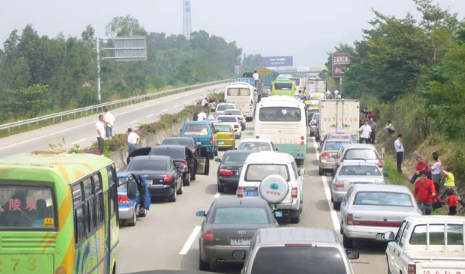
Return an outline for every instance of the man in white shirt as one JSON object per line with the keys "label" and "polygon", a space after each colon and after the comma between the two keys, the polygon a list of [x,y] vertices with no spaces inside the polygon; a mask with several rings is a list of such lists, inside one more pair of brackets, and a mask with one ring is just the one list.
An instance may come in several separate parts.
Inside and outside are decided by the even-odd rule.
{"label": "man in white shirt", "polygon": [[402,170],[401,167],[403,159],[404,150],[402,138],[402,134],[399,134],[398,137],[394,143],[395,151],[396,149],[397,163],[397,169],[398,173],[402,174]]}
{"label": "man in white shirt", "polygon": [[361,131],[360,139],[360,143],[363,143],[365,140],[365,143],[369,144],[370,142],[371,134],[372,130],[366,119],[363,125],[359,128],[360,133]]}
{"label": "man in white shirt", "polygon": [[206,113],[202,111],[202,112],[199,113],[197,117],[197,121],[203,121],[207,119],[207,117]]}
{"label": "man in white shirt", "polygon": [[105,122],[104,117],[103,115],[99,115],[98,118],[99,119],[95,125],[97,130],[97,138],[100,155],[102,155],[104,150],[104,146],[105,130]]}
{"label": "man in white shirt", "polygon": [[204,110],[204,111],[208,111],[208,102],[207,98],[203,98],[201,104]]}
{"label": "man in white shirt", "polygon": [[109,139],[111,139],[113,135],[112,133],[112,129],[115,121],[116,119],[114,115],[110,112],[109,111],[108,107],[105,107],[104,110],[105,114],[104,115],[106,130],[106,137]]}
{"label": "man in white shirt", "polygon": [[129,155],[134,151],[137,149],[137,145],[138,145],[140,141],[140,137],[137,133],[133,132],[132,128],[128,128],[128,140],[127,140],[129,145],[128,154]]}
{"label": "man in white shirt", "polygon": [[256,70],[255,70],[252,76],[253,79],[255,83],[255,88],[258,88],[258,82],[260,78],[260,76]]}

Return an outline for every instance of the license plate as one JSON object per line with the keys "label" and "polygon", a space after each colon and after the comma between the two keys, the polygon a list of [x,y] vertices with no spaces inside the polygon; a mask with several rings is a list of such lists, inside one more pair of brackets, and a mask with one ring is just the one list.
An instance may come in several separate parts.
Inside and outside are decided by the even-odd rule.
{"label": "license plate", "polygon": [[381,241],[385,241],[385,233],[377,233],[376,236],[376,240]]}
{"label": "license plate", "polygon": [[244,196],[258,196],[258,191],[244,191]]}
{"label": "license plate", "polygon": [[248,238],[232,238],[230,241],[231,246],[248,246],[250,245],[250,241],[252,241]]}
{"label": "license plate", "polygon": [[218,145],[223,145],[224,143],[224,141],[218,141]]}
{"label": "license plate", "polygon": [[276,211],[274,212],[275,216],[275,217],[279,218],[283,217],[283,213],[280,211]]}
{"label": "license plate", "polygon": [[199,142],[196,142],[198,146],[199,144],[199,146],[203,143]]}

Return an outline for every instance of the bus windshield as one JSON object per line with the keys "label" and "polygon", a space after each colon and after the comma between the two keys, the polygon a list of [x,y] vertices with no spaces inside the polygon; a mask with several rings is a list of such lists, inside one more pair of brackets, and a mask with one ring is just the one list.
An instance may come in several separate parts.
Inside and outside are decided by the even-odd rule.
{"label": "bus windshield", "polygon": [[247,88],[229,88],[227,92],[227,95],[230,96],[250,96],[250,90]]}
{"label": "bus windshield", "polygon": [[17,229],[26,230],[37,230],[50,229],[55,230],[57,225],[53,200],[53,188],[48,186],[14,185],[13,184],[0,185],[0,230],[13,230]]}
{"label": "bus windshield", "polygon": [[287,121],[293,122],[297,122],[301,121],[301,111],[299,108],[291,107],[266,107],[260,109],[259,118],[260,121],[270,121],[289,122]]}

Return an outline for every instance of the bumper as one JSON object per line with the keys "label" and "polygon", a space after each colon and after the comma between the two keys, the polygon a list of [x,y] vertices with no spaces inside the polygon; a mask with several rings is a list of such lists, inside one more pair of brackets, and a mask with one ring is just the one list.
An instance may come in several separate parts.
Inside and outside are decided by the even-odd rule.
{"label": "bumper", "polygon": [[165,198],[170,196],[174,194],[174,190],[172,186],[170,185],[153,185],[149,187],[149,190],[152,197],[161,197]]}
{"label": "bumper", "polygon": [[231,187],[237,187],[239,183],[239,177],[233,178],[235,177],[231,178],[221,177],[222,176],[218,177],[218,184],[222,186]]}
{"label": "bumper", "polygon": [[342,202],[342,201],[345,196],[347,192],[345,191],[337,191],[331,190],[331,192],[332,198],[334,202],[340,202],[338,203]]}
{"label": "bumper", "polygon": [[333,161],[320,160],[319,165],[320,169],[329,170],[333,171],[335,168],[335,162]]}
{"label": "bumper", "polygon": [[298,199],[292,199],[292,202],[290,203],[284,203],[276,204],[276,210],[298,210],[299,208],[300,203],[299,203]]}
{"label": "bumper", "polygon": [[[235,146],[235,139],[230,139],[232,140],[218,140],[218,147],[221,148],[231,148]],[[220,143],[223,142],[222,144]]]}
{"label": "bumper", "polygon": [[249,246],[231,246],[211,245],[205,246],[204,244],[202,252],[201,250],[202,258],[202,260],[209,262],[213,262],[219,259],[225,260],[224,263],[237,263],[241,264],[244,263],[244,260],[237,260],[233,259],[232,254],[235,251],[239,250],[243,250],[247,252],[249,248]]}
{"label": "bumper", "polygon": [[119,207],[119,219],[124,220],[128,220],[133,218],[135,208],[132,206],[128,207]]}
{"label": "bumper", "polygon": [[306,144],[300,145],[302,144],[275,144],[275,147],[278,148],[279,152],[284,152],[289,154],[295,158],[295,159],[304,160],[306,155]]}
{"label": "bumper", "polygon": [[[360,239],[373,240],[378,241],[375,236],[379,233],[393,232],[395,234],[400,229],[397,227],[386,227],[364,226],[354,226],[348,225],[350,226],[343,226],[343,231],[345,236],[351,239]],[[379,242],[385,242],[388,240],[383,240]]]}

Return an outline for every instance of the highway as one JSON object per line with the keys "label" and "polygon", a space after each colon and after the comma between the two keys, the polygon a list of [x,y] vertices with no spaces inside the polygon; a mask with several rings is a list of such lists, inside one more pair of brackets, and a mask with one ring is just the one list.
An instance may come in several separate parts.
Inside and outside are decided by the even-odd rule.
{"label": "highway", "polygon": [[[198,270],[198,260],[199,256],[198,241],[200,227],[203,219],[195,216],[196,211],[207,210],[214,199],[235,198],[235,193],[217,193],[216,174],[218,163],[211,160],[210,176],[197,176],[197,181],[192,182],[190,187],[184,187],[184,194],[178,197],[176,204],[163,201],[154,202],[146,218],[138,218],[137,227],[120,227],[120,247],[118,273],[127,273],[152,270]],[[301,222],[292,226],[303,227],[312,227],[339,230],[340,214],[330,208],[330,194],[328,186],[331,177],[318,176],[318,163],[316,151],[316,143],[313,139],[309,139],[306,160],[304,167],[306,171],[304,186],[304,208],[301,218]],[[361,252],[360,259],[352,261],[352,266],[356,274],[387,273],[387,267],[384,252],[387,245],[366,242],[362,243],[355,243],[355,248]],[[219,273],[239,273],[242,266],[234,265],[223,265],[213,271]],[[246,131],[242,132],[242,138],[251,138],[253,130],[253,122],[248,122]],[[282,226],[291,226],[283,222]],[[217,157],[222,157],[223,151]]]}
{"label": "highway", "polygon": [[[38,129],[14,135],[0,139],[0,155],[5,155],[30,152],[40,150],[50,150],[49,144],[63,144],[63,137],[65,141],[65,146],[68,150],[76,144],[83,148],[90,146],[95,141],[97,136],[95,124],[98,119],[98,114],[104,113],[97,113],[86,117],[48,126]],[[115,115],[116,120],[113,133],[123,133],[130,127],[134,128],[139,124],[147,123],[155,121],[161,115],[165,113],[175,113],[183,109],[185,105],[189,105],[207,95],[213,92],[222,92],[227,85],[221,84],[177,94],[135,104],[112,110],[109,111]]]}

